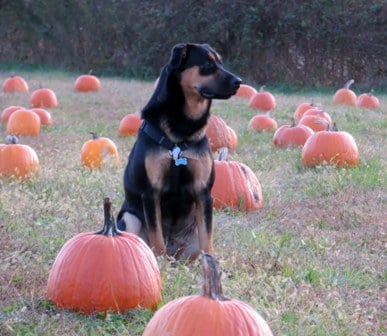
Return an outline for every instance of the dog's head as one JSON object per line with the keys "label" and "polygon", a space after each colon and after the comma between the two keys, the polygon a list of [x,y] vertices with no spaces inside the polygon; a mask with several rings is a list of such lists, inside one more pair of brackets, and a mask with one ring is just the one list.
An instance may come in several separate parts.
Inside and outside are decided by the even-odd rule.
{"label": "dog's head", "polygon": [[220,55],[212,48],[207,44],[177,44],[172,50],[171,56],[166,68],[168,73],[172,73],[177,77],[184,92],[188,95],[197,95],[207,99],[228,99],[237,92],[242,80],[230,72],[224,69]]}

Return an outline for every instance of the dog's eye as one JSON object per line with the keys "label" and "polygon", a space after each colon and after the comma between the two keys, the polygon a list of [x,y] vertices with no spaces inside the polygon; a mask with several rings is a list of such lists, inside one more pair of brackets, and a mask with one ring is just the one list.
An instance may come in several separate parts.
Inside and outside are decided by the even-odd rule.
{"label": "dog's eye", "polygon": [[216,66],[214,62],[212,61],[207,61],[200,67],[201,69],[202,74],[208,74],[214,72],[216,70]]}

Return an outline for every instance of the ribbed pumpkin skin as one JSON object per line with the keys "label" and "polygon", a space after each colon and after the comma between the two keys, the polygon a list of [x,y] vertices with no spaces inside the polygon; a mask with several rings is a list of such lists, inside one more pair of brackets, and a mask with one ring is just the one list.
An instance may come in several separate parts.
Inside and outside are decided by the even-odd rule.
{"label": "ribbed pumpkin skin", "polygon": [[293,116],[295,120],[300,120],[303,115],[306,111],[315,107],[312,103],[301,103],[296,109]]}
{"label": "ribbed pumpkin skin", "polygon": [[205,336],[272,336],[272,332],[264,319],[248,305],[241,301],[232,299],[224,301],[215,300],[199,295],[179,298],[168,303],[157,311],[144,330],[143,336]]}
{"label": "ribbed pumpkin skin", "polygon": [[266,115],[256,115],[249,121],[248,126],[248,130],[254,130],[258,132],[262,132],[264,131],[269,132],[274,131],[276,130],[278,126],[276,121],[272,118]]}
{"label": "ribbed pumpkin skin", "polygon": [[26,145],[20,144],[0,144],[0,176],[3,178],[11,178],[13,177],[23,179],[27,179],[34,176],[39,170],[39,160],[37,155],[35,151],[30,147]]}
{"label": "ribbed pumpkin skin", "polygon": [[232,151],[237,147],[238,140],[235,131],[229,126],[226,123],[221,117],[215,115],[211,115],[208,121],[206,132],[210,145],[212,152],[215,152],[222,147],[226,147]]}
{"label": "ribbed pumpkin skin", "polygon": [[46,88],[40,88],[31,93],[30,102],[31,107],[46,108],[56,108],[58,105],[58,103],[56,95],[54,91],[50,89]]}
{"label": "ribbed pumpkin skin", "polygon": [[341,131],[334,132],[330,131],[323,131],[313,134],[305,143],[302,152],[302,164],[307,167],[312,167],[324,164],[334,164],[340,167],[351,167],[359,165],[359,155],[357,146],[353,137],[349,133]]}
{"label": "ribbed pumpkin skin", "polygon": [[357,106],[369,109],[377,109],[380,107],[380,103],[378,98],[375,96],[369,93],[362,93],[357,99]]}
{"label": "ribbed pumpkin skin", "polygon": [[270,92],[264,91],[260,91],[253,95],[249,101],[248,106],[253,109],[256,109],[264,111],[270,111],[275,109],[276,107],[276,101],[274,97]]}
{"label": "ribbed pumpkin skin", "polygon": [[83,165],[88,168],[92,169],[97,168],[102,168],[111,165],[118,166],[119,162],[119,156],[117,148],[114,142],[108,138],[104,137],[97,137],[99,138],[89,140],[84,143],[81,149],[81,160]]}
{"label": "ribbed pumpkin skin", "polygon": [[317,115],[304,115],[299,122],[298,125],[302,125],[307,126],[313,130],[315,132],[319,132],[327,129],[327,120]]}
{"label": "ribbed pumpkin skin", "polygon": [[47,285],[47,295],[57,306],[88,314],[110,310],[119,312],[139,306],[150,309],[155,309],[161,298],[161,281],[157,262],[152,251],[140,238],[131,233],[123,232],[118,236],[106,236],[89,232],[85,232],[77,235],[66,242],[57,256],[50,272]]}
{"label": "ribbed pumpkin skin", "polygon": [[40,119],[41,125],[45,125],[47,126],[52,124],[52,119],[51,115],[47,110],[40,108],[33,108],[29,110],[38,115]]}
{"label": "ribbed pumpkin skin", "polygon": [[118,132],[120,136],[133,136],[137,135],[139,129],[142,123],[142,118],[141,120],[140,116],[135,113],[131,113],[123,117],[121,121],[120,122]]}
{"label": "ribbed pumpkin skin", "polygon": [[40,127],[41,123],[38,115],[30,110],[21,109],[13,112],[10,116],[7,123],[7,133],[10,134],[20,135],[27,136],[38,136],[40,133]]}
{"label": "ribbed pumpkin skin", "polygon": [[229,208],[246,211],[253,211],[262,208],[263,202],[262,191],[261,186],[256,176],[249,167],[242,163],[234,161],[215,160],[215,179],[211,194],[213,198],[213,205],[215,209]]}
{"label": "ribbed pumpkin skin", "polygon": [[285,148],[289,147],[296,146],[302,147],[306,141],[314,132],[310,127],[303,125],[294,126],[288,125],[284,125],[279,128],[275,131],[273,138],[273,143],[276,147],[281,148]]}
{"label": "ribbed pumpkin skin", "polygon": [[350,89],[342,88],[338,90],[337,90],[333,98],[333,101],[335,104],[344,105],[356,106],[357,98],[356,94],[351,90]]}
{"label": "ribbed pumpkin skin", "polygon": [[19,76],[14,76],[7,78],[3,83],[3,92],[8,93],[27,93],[29,92],[29,88],[27,83],[23,77]]}
{"label": "ribbed pumpkin skin", "polygon": [[93,75],[88,74],[86,75],[80,75],[76,80],[74,84],[74,87],[76,91],[81,92],[95,92],[100,90],[101,86],[100,80],[95,76]]}

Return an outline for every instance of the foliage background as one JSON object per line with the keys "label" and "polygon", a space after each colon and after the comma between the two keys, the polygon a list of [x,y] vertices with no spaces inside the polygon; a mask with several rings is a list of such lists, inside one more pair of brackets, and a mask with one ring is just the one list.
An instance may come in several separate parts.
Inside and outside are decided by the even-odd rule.
{"label": "foliage background", "polygon": [[171,1],[91,0],[65,1],[37,0],[0,0],[0,63],[12,65],[13,70],[15,65],[50,66],[87,71],[91,69],[99,75],[120,75],[139,78],[155,78],[166,60],[173,45],[179,42],[206,42],[214,46],[222,55],[228,67],[239,74],[245,81],[256,85],[278,83],[296,86],[329,86],[340,87],[347,79],[354,78],[358,88],[368,89],[387,86],[387,5],[385,0],[296,0],[284,1],[280,0],[196,1],[177,0]]}

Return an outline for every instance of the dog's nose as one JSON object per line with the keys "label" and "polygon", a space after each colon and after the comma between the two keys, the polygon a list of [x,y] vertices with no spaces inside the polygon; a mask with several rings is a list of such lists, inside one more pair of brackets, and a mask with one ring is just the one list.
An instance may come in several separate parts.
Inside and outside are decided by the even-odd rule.
{"label": "dog's nose", "polygon": [[240,85],[242,82],[242,80],[238,77],[234,77],[232,83],[233,88],[237,90],[238,88],[239,90]]}

